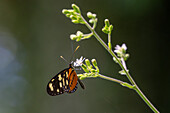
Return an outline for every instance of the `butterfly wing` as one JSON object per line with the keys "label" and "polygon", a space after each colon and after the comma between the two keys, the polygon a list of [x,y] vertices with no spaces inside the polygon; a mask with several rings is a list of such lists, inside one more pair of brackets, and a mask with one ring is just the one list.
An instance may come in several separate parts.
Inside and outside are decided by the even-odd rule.
{"label": "butterfly wing", "polygon": [[69,83],[68,76],[69,72],[68,74],[69,70],[69,68],[65,69],[64,70],[60,72],[50,80],[47,86],[47,93],[52,96],[54,96],[62,94],[65,92],[68,92],[69,90]]}
{"label": "butterfly wing", "polygon": [[77,90],[77,86],[78,82],[77,82],[78,80],[80,84],[83,89],[84,89],[84,85],[83,84],[79,79],[77,76],[77,73],[76,72],[70,64],[70,67],[60,72],[50,80],[47,86],[47,93],[52,96],[54,96],[59,95],[65,93],[63,92],[71,93],[75,92]]}
{"label": "butterfly wing", "polygon": [[70,66],[69,71],[67,72],[69,72],[68,76],[69,84],[69,89],[68,93],[72,93],[76,91],[77,89],[77,83],[78,79],[77,74],[74,69]]}

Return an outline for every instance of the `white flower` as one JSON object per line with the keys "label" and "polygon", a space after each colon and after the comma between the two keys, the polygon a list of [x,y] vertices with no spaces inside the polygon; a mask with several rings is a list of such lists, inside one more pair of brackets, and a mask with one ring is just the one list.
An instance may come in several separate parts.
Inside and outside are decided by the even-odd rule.
{"label": "white flower", "polygon": [[76,59],[76,61],[74,63],[74,67],[82,66],[82,62],[86,59],[82,57],[84,56],[81,56],[80,59]]}
{"label": "white flower", "polygon": [[125,44],[122,44],[121,48],[119,45],[116,45],[114,52],[118,54],[120,54],[125,53],[123,52],[127,50],[127,48]]}
{"label": "white flower", "polygon": [[127,48],[125,44],[122,44],[122,47],[120,48],[123,48],[126,52]]}

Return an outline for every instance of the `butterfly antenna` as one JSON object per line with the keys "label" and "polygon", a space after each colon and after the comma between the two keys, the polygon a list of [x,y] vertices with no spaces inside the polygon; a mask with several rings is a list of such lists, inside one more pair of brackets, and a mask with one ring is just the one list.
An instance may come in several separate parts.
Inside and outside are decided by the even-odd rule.
{"label": "butterfly antenna", "polygon": [[72,60],[75,53],[78,49],[80,46],[76,46],[78,47],[74,50],[74,52],[71,57],[70,61],[71,63],[71,59]]}
{"label": "butterfly antenna", "polygon": [[66,62],[69,64],[71,64],[62,56],[59,57],[61,58]]}

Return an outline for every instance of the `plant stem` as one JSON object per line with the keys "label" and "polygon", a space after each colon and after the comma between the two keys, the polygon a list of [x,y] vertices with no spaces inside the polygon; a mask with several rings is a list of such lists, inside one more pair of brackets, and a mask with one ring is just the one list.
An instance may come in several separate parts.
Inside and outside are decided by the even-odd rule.
{"label": "plant stem", "polygon": [[[144,101],[155,113],[159,113],[159,112],[147,98],[142,92],[137,85],[131,76],[129,72],[127,72],[127,71],[124,66],[123,66],[121,62],[117,57],[112,50],[108,48],[108,47],[105,43],[100,37],[94,30],[87,22],[83,17],[83,16],[80,17],[84,20],[85,24],[93,34],[96,38],[102,45],[111,55],[111,56],[115,58],[120,66],[124,71],[125,72],[127,77],[132,84],[133,85],[137,87],[133,89],[138,93],[138,94]],[[113,79],[109,77],[99,75],[101,76],[99,77],[109,80],[114,81],[116,80],[113,80]]]}
{"label": "plant stem", "polygon": [[115,58],[118,62],[118,63],[120,66],[125,72],[128,78],[133,85],[137,85],[136,84],[130,75],[124,67],[121,62],[117,57],[112,50],[108,48],[108,47],[105,43],[100,37],[92,28],[82,16],[80,17],[84,20],[85,24],[93,34],[96,38],[103,46],[112,56],[112,57],[116,57]]}
{"label": "plant stem", "polygon": [[122,84],[125,82],[118,80],[117,79],[106,76],[99,74],[99,77],[104,79],[112,81],[117,83]]}
{"label": "plant stem", "polygon": [[136,86],[135,90],[140,96],[144,101],[152,110],[153,111],[156,113],[160,113],[153,105],[142,92],[139,88],[140,87]]}
{"label": "plant stem", "polygon": [[110,50],[112,49],[111,40],[111,33],[108,33],[108,46]]}

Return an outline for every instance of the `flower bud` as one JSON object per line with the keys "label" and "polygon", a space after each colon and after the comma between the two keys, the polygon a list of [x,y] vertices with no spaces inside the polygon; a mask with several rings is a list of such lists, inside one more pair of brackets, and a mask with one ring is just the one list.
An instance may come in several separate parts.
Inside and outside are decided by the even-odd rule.
{"label": "flower bud", "polygon": [[87,15],[88,18],[92,18],[93,16],[94,15],[90,12],[88,12]]}
{"label": "flower bud", "polygon": [[109,28],[110,33],[113,29],[113,25],[110,25]]}
{"label": "flower bud", "polygon": [[86,78],[85,76],[80,76],[80,80],[82,80]]}
{"label": "flower bud", "polygon": [[105,19],[105,24],[108,28],[110,25],[109,20],[107,19]]}
{"label": "flower bud", "polygon": [[83,33],[81,31],[77,31],[76,35],[79,37],[83,36]]}
{"label": "flower bud", "polygon": [[71,40],[73,40],[77,39],[77,36],[73,34],[71,34],[70,37]]}
{"label": "flower bud", "polygon": [[92,14],[92,17],[95,18],[96,18],[96,14]]}
{"label": "flower bud", "polygon": [[94,67],[95,66],[96,68],[97,64],[96,59],[92,59],[91,61]]}
{"label": "flower bud", "polygon": [[95,69],[91,69],[91,72],[94,73],[97,71]]}
{"label": "flower bud", "polygon": [[85,62],[87,66],[91,66],[89,59],[85,59]]}
{"label": "flower bud", "polygon": [[89,73],[89,70],[88,70],[86,65],[85,64],[81,64],[83,65],[81,66],[84,71],[84,72]]}
{"label": "flower bud", "polygon": [[72,4],[72,9],[73,7],[74,11],[80,14],[80,10],[78,6],[74,4]]}
{"label": "flower bud", "polygon": [[127,54],[125,56],[126,58],[130,58],[128,57],[131,55]]}
{"label": "flower bud", "polygon": [[72,22],[76,24],[80,22],[77,20],[72,20]]}
{"label": "flower bud", "polygon": [[90,23],[94,23],[94,19],[90,19],[89,22]]}
{"label": "flower bud", "polygon": [[67,12],[66,17],[70,18],[70,13],[68,13]]}
{"label": "flower bud", "polygon": [[107,30],[105,26],[103,29],[102,27],[102,31],[107,34],[109,33],[108,28]]}
{"label": "flower bud", "polygon": [[77,20],[76,16],[72,15],[70,15],[70,18],[73,20]]}
{"label": "flower bud", "polygon": [[66,9],[63,9],[62,12],[64,14],[68,14],[70,12]]}

